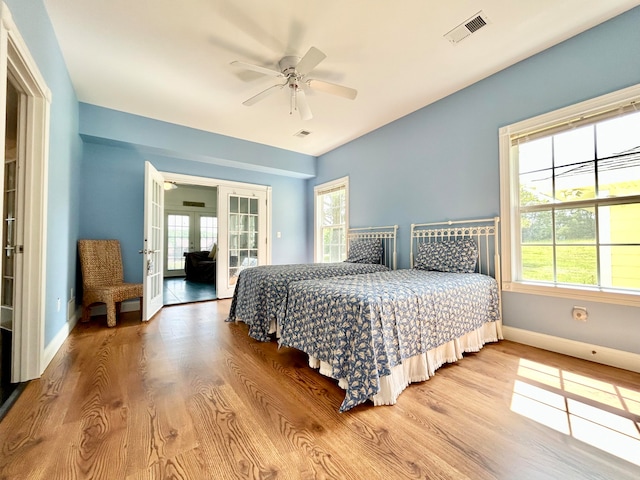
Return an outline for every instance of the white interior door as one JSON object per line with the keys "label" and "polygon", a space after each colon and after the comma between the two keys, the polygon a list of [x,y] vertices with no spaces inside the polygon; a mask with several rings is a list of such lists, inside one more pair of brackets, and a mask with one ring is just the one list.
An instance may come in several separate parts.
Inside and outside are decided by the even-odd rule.
{"label": "white interior door", "polygon": [[144,246],[141,252],[144,256],[143,275],[144,290],[142,320],[147,321],[163,307],[163,278],[164,204],[164,178],[153,166],[150,162],[145,162],[145,190],[144,213]]}
{"label": "white interior door", "polygon": [[267,208],[267,191],[263,189],[237,188],[225,186],[220,186],[218,190],[218,204],[219,208],[218,225],[219,229],[217,265],[217,292],[218,298],[227,298],[232,297],[239,273],[246,268],[267,264],[268,255]]}
{"label": "white interior door", "polygon": [[[7,119],[5,135],[3,203],[2,201],[3,217],[2,236],[3,240],[2,275],[0,282],[0,328],[12,333],[21,322],[22,282],[22,266],[24,238],[24,197],[25,167],[26,97],[9,78],[7,86]],[[10,335],[12,348],[11,359],[11,382],[19,382],[20,374],[18,367],[20,348],[16,348],[15,339]]]}

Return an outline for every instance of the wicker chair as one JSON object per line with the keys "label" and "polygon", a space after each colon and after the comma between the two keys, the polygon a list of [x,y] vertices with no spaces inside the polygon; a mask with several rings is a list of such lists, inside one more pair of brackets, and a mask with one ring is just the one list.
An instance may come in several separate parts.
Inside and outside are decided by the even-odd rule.
{"label": "wicker chair", "polygon": [[110,328],[116,325],[116,320],[119,315],[122,301],[138,297],[140,301],[141,312],[143,305],[143,284],[124,283],[123,269],[120,245],[119,240],[79,240],[78,244],[81,267],[83,291],[82,306],[82,322],[89,321],[91,305],[98,303],[105,303],[107,310],[107,324]]}

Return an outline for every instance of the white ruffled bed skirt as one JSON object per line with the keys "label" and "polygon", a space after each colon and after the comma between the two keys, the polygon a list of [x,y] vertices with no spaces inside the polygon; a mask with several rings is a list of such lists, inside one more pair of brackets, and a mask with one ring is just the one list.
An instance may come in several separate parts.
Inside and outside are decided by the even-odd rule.
{"label": "white ruffled bed skirt", "polygon": [[[446,363],[452,363],[462,359],[465,352],[478,352],[487,342],[496,342],[503,339],[501,321],[486,323],[481,327],[459,338],[438,347],[423,354],[417,355],[406,360],[402,364],[392,367],[391,374],[380,378],[380,391],[371,398],[375,406],[395,404],[400,393],[411,383],[425,381],[435,374],[436,370]],[[334,379],[332,368],[328,363],[320,361],[313,357],[309,357],[309,365],[313,368],[319,369],[320,373]],[[340,387],[346,389],[346,381],[342,379],[337,379]]]}

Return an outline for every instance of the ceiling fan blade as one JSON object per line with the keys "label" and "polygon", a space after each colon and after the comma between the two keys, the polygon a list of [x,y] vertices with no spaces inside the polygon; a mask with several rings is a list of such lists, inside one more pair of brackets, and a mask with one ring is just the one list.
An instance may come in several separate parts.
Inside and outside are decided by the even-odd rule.
{"label": "ceiling fan blade", "polygon": [[273,93],[278,90],[283,88],[286,84],[277,84],[272,86],[250,98],[243,102],[243,105],[247,106],[251,106],[265,98]]}
{"label": "ceiling fan blade", "polygon": [[302,89],[297,89],[296,94],[296,103],[300,116],[302,120],[310,120],[313,116],[309,106],[307,102],[306,95]]}
{"label": "ceiling fan blade", "polygon": [[282,72],[268,68],[260,66],[239,61],[234,61],[229,64],[257,72],[267,75],[274,76],[283,76]]}
{"label": "ceiling fan blade", "polygon": [[323,60],[326,58],[326,55],[315,47],[311,47],[308,51],[302,58],[295,67],[298,74],[302,76],[307,74],[314,68]]}
{"label": "ceiling fan blade", "polygon": [[339,85],[324,81],[314,79],[310,79],[305,82],[310,88],[327,93],[340,96],[352,100],[356,98],[357,94],[357,90],[347,87]]}

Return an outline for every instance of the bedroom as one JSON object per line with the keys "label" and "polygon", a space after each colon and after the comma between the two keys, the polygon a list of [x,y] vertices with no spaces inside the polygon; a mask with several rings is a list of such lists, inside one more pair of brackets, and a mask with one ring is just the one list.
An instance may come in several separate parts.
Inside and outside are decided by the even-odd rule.
{"label": "bedroom", "polygon": [[[134,282],[142,277],[139,263],[142,211],[133,205],[142,205],[143,159],[151,159],[160,170],[173,171],[176,158],[181,160],[180,173],[272,185],[274,193],[273,211],[287,212],[286,216],[273,216],[273,232],[282,231],[282,238],[273,240],[273,259],[278,262],[304,262],[312,260],[313,225],[310,219],[314,185],[350,174],[350,217],[360,225],[399,223],[405,235],[410,222],[498,215],[499,209],[498,127],[639,83],[640,77],[638,28],[640,11],[636,8],[416,112],[316,158],[232,139],[199,134],[190,129],[78,102],[43,2],[6,1],[27,45],[53,93],[47,209],[48,213],[46,297],[43,302],[43,348],[56,352],[67,326],[65,311],[55,308],[58,297],[64,306],[76,284],[76,239],[88,235],[100,235],[112,225],[118,225],[125,252],[126,275]],[[570,299],[508,293],[504,307],[505,325],[528,332],[546,335],[572,346],[574,342],[639,355],[640,345],[637,335],[638,307],[593,302],[577,303]],[[206,146],[217,146],[245,162],[241,169],[237,164],[218,165],[196,161]],[[570,311],[575,304],[587,306],[591,320],[584,324],[571,320]],[[401,265],[408,266],[407,253],[400,252]],[[372,188],[386,195],[369,195]],[[250,157],[261,157],[259,165]],[[150,134],[160,128],[163,134]],[[294,172],[286,176],[276,172]]]}

